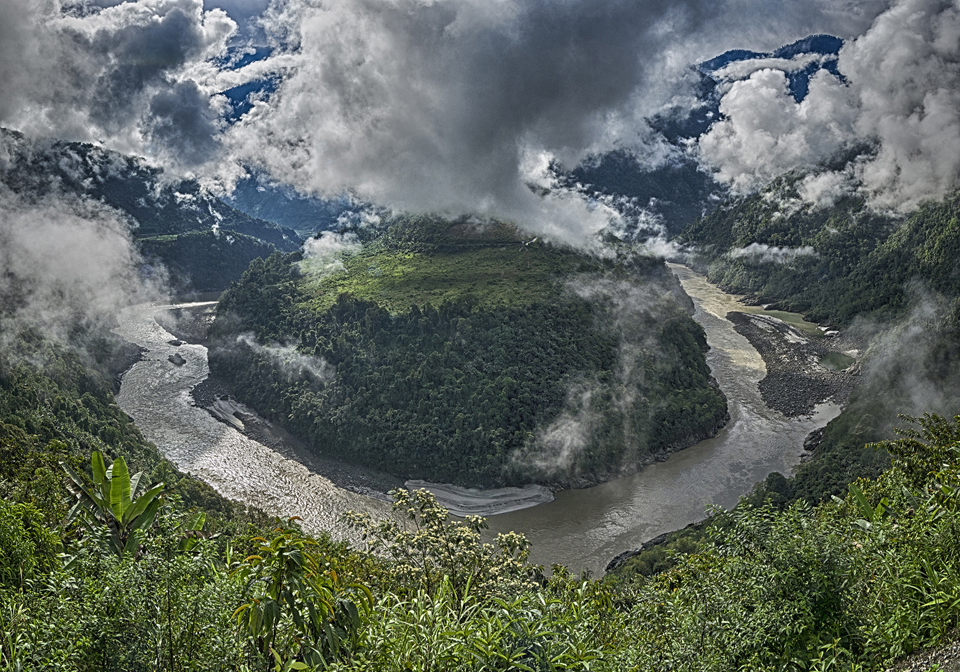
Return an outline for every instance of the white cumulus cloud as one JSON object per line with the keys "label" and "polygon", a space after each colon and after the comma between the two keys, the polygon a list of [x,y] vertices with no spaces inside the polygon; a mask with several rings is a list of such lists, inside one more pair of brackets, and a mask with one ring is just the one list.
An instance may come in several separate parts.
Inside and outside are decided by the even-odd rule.
{"label": "white cumulus cloud", "polygon": [[0,100],[0,124],[35,137],[48,137],[104,143],[117,151],[150,156],[172,167],[196,167],[211,159],[217,148],[219,129],[215,105],[204,80],[195,76],[204,70],[199,66],[224,50],[237,25],[221,10],[204,11],[202,0],[140,0],[103,8],[85,5],[63,8],[56,2],[0,1],[0,82],[4,94]]}
{"label": "white cumulus cloud", "polygon": [[753,190],[774,176],[795,168],[811,168],[846,147],[869,142],[877,151],[843,172],[832,176],[820,173],[804,185],[803,195],[817,203],[829,203],[845,188],[856,186],[876,206],[909,210],[925,199],[941,197],[956,186],[960,177],[960,5],[936,0],[897,0],[862,34],[846,41],[837,63],[845,82],[821,70],[811,81],[809,93],[801,103],[794,102],[787,91],[785,75],[779,70],[759,70],[743,81],[733,84],[720,102],[724,118],[699,140],[703,159],[716,168],[718,177],[741,191]]}

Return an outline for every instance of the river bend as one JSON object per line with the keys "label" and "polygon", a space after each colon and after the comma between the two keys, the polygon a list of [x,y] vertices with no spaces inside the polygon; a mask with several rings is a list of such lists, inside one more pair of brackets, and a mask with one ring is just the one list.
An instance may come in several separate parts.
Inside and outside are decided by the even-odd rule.
{"label": "river bend", "polygon": [[[190,391],[209,375],[207,348],[196,344],[171,345],[176,338],[161,327],[153,317],[164,309],[198,307],[205,304],[182,304],[167,306],[150,304],[128,308],[118,318],[116,333],[145,350],[143,358],[124,374],[117,403],[134,420],[146,439],[156,444],[161,453],[181,470],[207,482],[221,495],[283,518],[299,516],[306,531],[317,533],[327,529],[335,539],[357,540],[354,533],[343,524],[341,517],[347,510],[364,511],[380,519],[389,513],[390,504],[340,488],[322,476],[311,472],[304,466],[251,439],[194,404]],[[184,361],[180,366],[169,360],[178,353]]]}
{"label": "river bend", "polygon": [[[788,419],[763,404],[756,384],[765,376],[765,367],[756,349],[724,318],[727,312],[743,307],[736,296],[726,294],[684,267],[670,265],[697,307],[694,317],[704,329],[710,349],[706,359],[728,401],[731,420],[717,436],[671,456],[667,461],[650,465],[637,474],[594,487],[560,492],[553,502],[488,518],[492,533],[514,530],[526,534],[533,545],[531,560],[544,564],[561,563],[575,571],[583,567],[598,576],[612,557],[652,537],[702,519],[710,505],[728,508],[773,470],[787,474],[799,463],[804,437],[840,413],[837,404],[822,404],[811,418]],[[118,334],[145,349],[145,356],[124,375],[118,402],[143,432],[179,469],[205,480],[222,495],[282,517],[299,516],[308,531],[329,530],[334,538],[353,539],[353,535],[340,518],[350,508],[380,517],[388,515],[389,504],[343,489],[216,419],[194,404],[189,391],[209,375],[206,347],[193,344],[171,345],[175,338],[153,319],[160,310],[203,304],[180,304],[176,306],[142,305],[125,310],[119,317]],[[178,366],[168,359],[178,352],[186,363]]]}

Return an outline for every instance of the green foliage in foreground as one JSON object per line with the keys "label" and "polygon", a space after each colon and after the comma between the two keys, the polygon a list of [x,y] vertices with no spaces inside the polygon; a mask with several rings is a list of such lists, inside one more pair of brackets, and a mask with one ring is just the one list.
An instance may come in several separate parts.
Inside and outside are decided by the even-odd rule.
{"label": "green foliage in foreground", "polygon": [[135,534],[137,530],[152,524],[161,503],[160,497],[166,486],[162,484],[151,487],[140,483],[144,472],[139,472],[131,478],[123,456],[119,457],[107,468],[102,455],[95,450],[90,461],[94,481],[90,487],[66,462],[60,464],[70,478],[70,489],[76,500],[65,520],[68,524],[80,518],[88,532],[92,533],[94,524],[106,527],[109,532],[107,536],[110,550],[120,556],[137,551],[139,547]]}
{"label": "green foliage in foreground", "polygon": [[[550,578],[524,560],[525,543],[519,537],[488,546],[475,534],[481,521],[451,522],[426,492],[400,493],[397,506],[405,523],[382,525],[356,520],[387,553],[375,555],[304,535],[288,525],[263,534],[262,538],[202,539],[187,553],[179,543],[189,525],[176,497],[167,500],[154,526],[140,531],[143,555],[118,557],[91,539],[71,546],[76,558],[67,568],[51,562],[41,540],[32,552],[48,559],[23,578],[3,573],[0,588],[0,669],[45,670],[594,670],[881,670],[898,657],[939,642],[960,622],[960,421],[926,415],[915,430],[886,446],[894,463],[879,479],[851,484],[848,495],[814,507],[800,501],[781,511],[770,504],[715,514],[723,520],[700,553],[687,556],[657,577],[616,585],[571,576],[557,566]],[[0,545],[8,546],[15,530],[4,523],[14,503],[0,507]]]}
{"label": "green foliage in foreground", "polygon": [[[65,518],[73,503],[64,496],[64,463],[76,473],[84,472],[94,451],[111,461],[122,455],[130,471],[144,472],[143,483],[165,483],[190,506],[211,512],[211,520],[218,528],[229,520],[265,520],[259,512],[244,513],[243,508],[220,497],[205,483],[180,473],[157,453],[156,448],[145,440],[131,419],[116,405],[111,379],[129,363],[117,352],[119,345],[112,340],[94,341],[95,347],[86,348],[83,359],[72,349],[43,338],[31,331],[6,335],[8,347],[0,353],[0,498],[34,505],[49,527]],[[119,363],[112,368],[97,362]]]}
{"label": "green foliage in foreground", "polygon": [[0,584],[22,588],[24,583],[49,573],[59,566],[58,554],[62,549],[59,538],[48,528],[44,526],[42,513],[30,503],[13,503],[6,500],[0,500]]}

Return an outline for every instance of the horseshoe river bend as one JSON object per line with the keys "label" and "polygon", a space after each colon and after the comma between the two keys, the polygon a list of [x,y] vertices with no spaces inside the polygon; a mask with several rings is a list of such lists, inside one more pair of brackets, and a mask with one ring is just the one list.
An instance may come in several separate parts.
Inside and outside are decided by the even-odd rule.
{"label": "horseshoe river bend", "polygon": [[[800,461],[804,438],[840,413],[838,403],[820,404],[811,415],[791,419],[765,405],[757,386],[767,371],[759,353],[725,317],[728,312],[745,309],[737,296],[727,294],[683,266],[670,265],[696,306],[694,318],[704,328],[710,349],[706,359],[728,401],[730,421],[714,438],[705,440],[635,474],[590,488],[561,491],[549,503],[488,517],[491,532],[519,531],[532,542],[531,561],[547,565],[559,562],[574,571],[583,568],[599,576],[613,557],[655,536],[704,518],[710,505],[728,508],[772,471],[788,474]],[[209,376],[205,346],[179,342],[154,317],[165,310],[210,306],[195,303],[162,306],[154,304],[131,307],[119,315],[116,333],[143,349],[143,357],[124,374],[117,402],[151,442],[181,470],[204,480],[225,496],[282,517],[300,516],[307,531],[329,530],[334,537],[352,539],[351,532],[340,519],[350,509],[381,517],[389,515],[390,506],[384,499],[341,488],[322,475],[323,469],[310,469],[286,452],[256,441],[196,404],[190,391]]]}

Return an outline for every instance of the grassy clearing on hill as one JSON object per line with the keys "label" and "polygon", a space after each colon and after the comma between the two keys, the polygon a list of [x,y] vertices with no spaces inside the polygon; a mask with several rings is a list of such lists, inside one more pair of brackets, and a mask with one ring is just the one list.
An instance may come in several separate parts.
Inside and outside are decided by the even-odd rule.
{"label": "grassy clearing on hill", "polygon": [[343,259],[343,270],[332,275],[308,275],[303,287],[309,306],[318,313],[329,309],[341,294],[376,303],[392,313],[406,313],[412,306],[439,305],[471,298],[481,307],[505,306],[517,307],[556,297],[561,290],[557,279],[565,273],[580,269],[593,271],[601,269],[601,263],[587,261],[581,256],[564,249],[534,245],[506,244],[502,246],[428,253],[396,251],[379,246]]}

